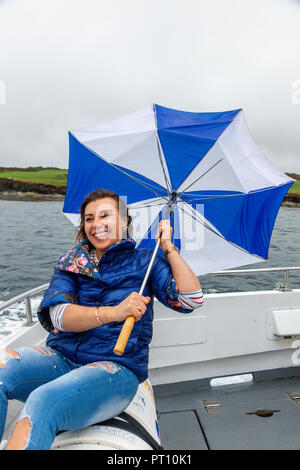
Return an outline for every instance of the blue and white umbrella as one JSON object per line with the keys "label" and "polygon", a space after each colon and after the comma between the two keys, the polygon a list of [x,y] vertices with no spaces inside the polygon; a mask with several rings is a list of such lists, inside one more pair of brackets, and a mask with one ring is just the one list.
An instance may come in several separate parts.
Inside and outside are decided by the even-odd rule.
{"label": "blue and white umbrella", "polygon": [[241,109],[223,112],[198,113],[175,110],[156,105],[151,105],[141,110],[100,125],[71,131],[69,135],[70,150],[68,182],[63,212],[74,224],[78,226],[80,205],[88,193],[96,189],[103,188],[115,191],[125,199],[134,221],[134,236],[138,247],[154,247],[158,221],[164,216],[167,208],[172,205],[172,222],[174,229],[174,243],[180,250],[181,254],[197,275],[254,263],[267,259],[270,240],[277,214],[283,198],[294,181],[276,168],[257,146],[248,132]]}

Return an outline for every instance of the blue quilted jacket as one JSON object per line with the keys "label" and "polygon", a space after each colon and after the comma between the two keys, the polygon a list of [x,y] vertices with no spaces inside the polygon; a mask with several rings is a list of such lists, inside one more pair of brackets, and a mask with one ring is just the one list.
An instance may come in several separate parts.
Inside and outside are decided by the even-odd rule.
{"label": "blue quilted jacket", "polygon": [[147,309],[141,320],[135,323],[123,356],[117,356],[112,352],[124,322],[113,322],[81,333],[67,332],[58,332],[53,328],[49,315],[49,307],[62,303],[74,303],[84,306],[114,306],[118,304],[134,291],[138,292],[144,278],[152,253],[150,249],[135,249],[135,241],[129,238],[111,246],[105,253],[96,267],[89,257],[90,244],[88,238],[68,251],[66,255],[62,256],[54,269],[54,273],[49,286],[38,309],[38,317],[41,323],[50,333],[47,339],[47,345],[60,352],[75,363],[84,364],[102,360],[116,361],[132,370],[142,383],[148,376],[148,364],[149,344],[152,338],[153,296],[166,306],[183,313],[192,312],[182,308],[178,301],[178,295],[169,264],[163,255],[158,252],[146,286],[143,295],[151,297],[151,302],[147,305]]}

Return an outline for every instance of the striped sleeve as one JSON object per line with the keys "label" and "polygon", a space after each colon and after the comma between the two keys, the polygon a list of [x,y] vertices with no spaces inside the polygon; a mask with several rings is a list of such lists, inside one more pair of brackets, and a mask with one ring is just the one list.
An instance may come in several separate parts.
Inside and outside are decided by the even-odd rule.
{"label": "striped sleeve", "polygon": [[62,303],[57,305],[49,307],[49,313],[51,321],[52,321],[53,327],[59,331],[64,331],[63,325],[62,322],[65,309],[69,304],[67,303]]}
{"label": "striped sleeve", "polygon": [[189,293],[179,293],[178,296],[178,300],[182,306],[186,309],[190,309],[192,310],[201,307],[203,304],[203,294],[202,289],[198,291]]}

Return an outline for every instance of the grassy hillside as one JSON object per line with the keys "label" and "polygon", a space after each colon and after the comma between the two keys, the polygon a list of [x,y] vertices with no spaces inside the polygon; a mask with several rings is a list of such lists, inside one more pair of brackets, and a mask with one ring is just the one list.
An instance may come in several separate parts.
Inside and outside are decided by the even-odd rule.
{"label": "grassy hillside", "polygon": [[293,184],[288,192],[291,193],[293,193],[300,194],[300,181],[298,180],[293,183],[295,184]]}
{"label": "grassy hillside", "polygon": [[64,169],[51,168],[43,169],[18,169],[5,171],[5,170],[2,166],[0,173],[0,178],[12,178],[15,180],[20,180],[29,182],[33,182],[45,184],[49,184],[59,186],[65,186],[67,183],[67,177],[68,171]]}

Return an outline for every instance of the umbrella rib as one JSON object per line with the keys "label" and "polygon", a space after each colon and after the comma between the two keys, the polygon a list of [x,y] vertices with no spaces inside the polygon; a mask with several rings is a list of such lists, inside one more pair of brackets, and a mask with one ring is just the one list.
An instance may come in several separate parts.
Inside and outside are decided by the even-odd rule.
{"label": "umbrella rib", "polygon": [[222,157],[220,160],[213,165],[206,171],[201,175],[193,182],[186,188],[179,193],[179,197],[188,189],[198,181],[202,178],[217,165],[224,159]]}
{"label": "umbrella rib", "polygon": [[167,191],[168,189],[169,197],[171,197],[172,189],[171,185],[167,177],[166,171],[164,166],[162,156],[163,152],[161,146],[160,140],[158,136],[158,131],[157,116],[155,107],[153,107],[155,120],[156,126],[156,140],[158,148],[158,153],[162,169],[165,180]]}
{"label": "umbrella rib", "polygon": [[140,204],[134,205],[134,203],[131,204],[133,205],[129,205],[129,209],[133,209],[144,208],[155,206],[165,205],[166,202],[170,201],[165,197],[161,197],[157,199],[162,199],[166,201],[165,203],[162,202],[155,202],[152,204],[145,202],[144,204]]}
{"label": "umbrella rib", "polygon": [[135,181],[139,184],[145,187],[154,193],[156,197],[161,197],[160,194],[155,191],[149,186],[154,186],[148,183],[143,182],[136,177],[133,176],[127,173],[126,171],[122,170],[118,167],[113,164],[108,162],[105,160],[103,161],[105,161],[116,169],[123,173]]}
{"label": "umbrella rib", "polygon": [[[183,209],[179,206],[177,204],[177,206],[182,212],[186,214],[193,219],[197,221],[201,224],[206,228],[216,235],[225,240],[226,240],[225,237],[218,232],[217,232],[213,229],[204,221],[198,218],[195,213],[197,211],[192,212],[192,214],[191,214]],[[183,200],[181,198],[180,202],[182,202],[191,210],[193,209]]]}
{"label": "umbrella rib", "polygon": [[152,189],[151,190],[150,186],[154,186],[140,181],[138,178],[134,177],[126,172],[127,171],[122,170],[117,166],[110,162],[109,162],[104,158],[100,155],[98,154],[92,149],[88,146],[84,144],[81,141],[81,145],[82,145],[95,155],[106,163],[114,168],[119,171],[123,173],[127,176],[135,181],[139,184],[146,187],[148,189],[154,193],[156,197],[160,197],[160,194],[159,194]]}
{"label": "umbrella rib", "polygon": [[159,140],[157,135],[156,137],[157,141],[158,151],[159,158],[161,165],[163,173],[165,180],[166,186],[170,197],[172,190],[170,184],[167,177],[165,169],[163,164],[162,155],[160,147],[160,145]]}
{"label": "umbrella rib", "polygon": [[[159,215],[160,214],[158,214],[150,225],[149,227],[143,236],[144,237],[140,240],[139,244],[141,243],[143,239],[147,236],[152,229],[152,227],[153,227],[156,220]],[[167,205],[165,204],[164,204],[165,206]]]}
{"label": "umbrella rib", "polygon": [[[233,194],[217,195],[211,195],[214,197],[203,197],[191,199],[189,199],[189,202],[197,201],[201,201],[218,199],[230,197],[235,197],[246,196],[250,194],[254,194],[272,189],[276,187],[277,186],[273,186],[271,187],[265,188],[261,188],[250,192],[248,193],[237,193]],[[186,194],[185,197],[188,197]]]}
{"label": "umbrella rib", "polygon": [[[187,176],[185,179],[186,180],[187,178],[195,169],[200,163],[205,156],[210,152],[213,147],[217,144],[218,140],[219,139],[215,140],[213,144],[203,157],[192,170]],[[192,185],[206,174],[208,172],[206,172],[190,185],[189,188]],[[223,132],[222,134],[224,134],[227,130],[229,126],[227,126]],[[180,195],[185,191],[186,191],[187,187],[185,190],[180,193]],[[230,125],[232,122],[231,120],[228,124]],[[243,110],[239,110],[240,113]],[[222,160],[221,158],[220,162]],[[217,163],[219,163],[218,161]],[[210,171],[209,169],[208,171]]]}
{"label": "umbrella rib", "polygon": [[104,161],[116,169],[123,173],[127,176],[135,181],[142,186],[146,187],[148,189],[154,193],[156,197],[162,197],[160,194],[155,191],[149,186],[154,186],[150,184],[143,182],[139,179],[129,174],[125,171],[121,169],[115,165],[102,158]]}
{"label": "umbrella rib", "polygon": [[[221,238],[231,245],[243,252],[249,254],[250,252],[251,256],[253,256],[259,259],[264,259],[264,258],[256,254],[252,253],[232,242],[228,240],[221,234],[217,232],[210,227],[203,221],[195,217],[193,213],[192,215],[187,212],[186,212],[179,206],[178,206],[181,211],[185,213],[192,218],[202,224],[202,225],[213,233]],[[185,204],[190,208],[190,206],[183,200],[179,200],[181,201]]]}

